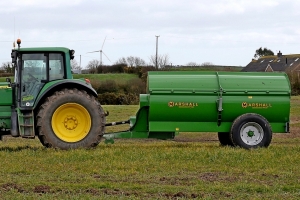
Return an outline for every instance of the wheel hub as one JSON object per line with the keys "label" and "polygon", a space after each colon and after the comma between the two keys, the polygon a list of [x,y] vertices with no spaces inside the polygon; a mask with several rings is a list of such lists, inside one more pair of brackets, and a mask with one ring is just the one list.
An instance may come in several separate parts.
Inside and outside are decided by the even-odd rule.
{"label": "wheel hub", "polygon": [[65,103],[57,108],[53,114],[51,122],[52,128],[55,135],[60,139],[65,142],[77,142],[85,138],[88,134],[90,130],[92,125],[91,121],[91,117],[89,113],[86,108],[79,104],[75,103]]}
{"label": "wheel hub", "polygon": [[250,130],[249,130],[247,134],[248,134],[248,137],[251,137],[255,136],[254,131]]}
{"label": "wheel hub", "polygon": [[76,117],[77,116],[67,116],[64,121],[64,125],[66,129],[71,130],[77,129],[76,128],[78,124],[78,121]]}
{"label": "wheel hub", "polygon": [[262,141],[264,137],[264,133],[263,129],[258,123],[254,122],[248,122],[241,127],[240,134],[242,141],[246,144],[253,146],[258,144]]}

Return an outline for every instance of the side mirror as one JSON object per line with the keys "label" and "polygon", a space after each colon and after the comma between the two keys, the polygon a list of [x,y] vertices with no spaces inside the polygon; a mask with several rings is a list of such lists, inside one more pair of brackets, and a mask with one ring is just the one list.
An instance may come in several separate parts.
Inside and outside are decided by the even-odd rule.
{"label": "side mirror", "polygon": [[17,60],[17,52],[13,50],[11,54],[12,62],[13,63],[15,63]]}
{"label": "side mirror", "polygon": [[69,50],[70,55],[70,59],[73,60],[75,56],[75,50]]}

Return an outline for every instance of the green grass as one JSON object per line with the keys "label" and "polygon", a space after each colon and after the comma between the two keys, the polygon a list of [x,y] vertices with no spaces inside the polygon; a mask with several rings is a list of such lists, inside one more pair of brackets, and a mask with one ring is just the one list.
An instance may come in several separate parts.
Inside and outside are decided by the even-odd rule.
{"label": "green grass", "polygon": [[12,82],[14,79],[14,77],[0,77],[0,82],[6,82],[6,78],[11,78]]}
{"label": "green grass", "polygon": [[[221,147],[217,139],[216,133],[183,133],[173,140],[166,141],[156,140],[145,140],[141,139],[135,140],[116,140],[115,144],[106,145],[102,141],[96,149],[81,149],[66,151],[44,148],[37,139],[29,140],[18,138],[5,137],[3,142],[0,142],[0,155],[1,159],[0,178],[0,199],[189,199],[193,198],[200,199],[300,199],[300,146],[299,121],[300,109],[300,97],[292,97],[291,118],[291,134],[274,134],[273,140],[269,148],[246,150],[239,148]],[[138,106],[102,106],[111,112],[106,121],[114,121],[125,120],[136,113]],[[126,129],[126,127],[117,127],[107,131]]]}

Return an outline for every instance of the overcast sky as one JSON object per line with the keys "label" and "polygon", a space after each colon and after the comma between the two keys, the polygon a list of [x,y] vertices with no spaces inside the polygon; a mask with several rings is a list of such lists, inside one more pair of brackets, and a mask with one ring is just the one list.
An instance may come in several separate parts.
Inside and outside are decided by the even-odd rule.
{"label": "overcast sky", "polygon": [[9,61],[13,42],[18,38],[22,39],[21,47],[61,46],[76,50],[75,58],[79,64],[81,54],[81,64],[83,68],[93,59],[100,59],[100,53],[86,53],[93,51],[100,50],[105,38],[103,51],[111,61],[103,56],[103,64],[112,64],[122,57],[133,56],[140,57],[148,63],[150,56],[156,53],[156,36],[160,36],[158,40],[158,54],[169,55],[170,62],[174,65],[184,65],[190,62],[195,62],[200,64],[204,62],[210,62],[216,65],[241,66],[247,65],[252,59],[256,49],[260,47],[266,47],[270,49],[276,54],[279,50],[284,54],[300,54],[300,1],[296,0],[108,0],[0,0],[0,64]]}

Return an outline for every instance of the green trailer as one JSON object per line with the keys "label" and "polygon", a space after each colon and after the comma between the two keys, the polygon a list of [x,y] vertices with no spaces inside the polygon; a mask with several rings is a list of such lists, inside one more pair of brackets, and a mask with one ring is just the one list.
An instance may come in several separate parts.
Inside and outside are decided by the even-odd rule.
{"label": "green trailer", "polygon": [[285,133],[289,132],[290,100],[291,90],[289,80],[285,73],[231,72],[187,72],[170,71],[166,72],[148,72],[147,94],[140,94],[140,107],[136,115],[129,120],[130,126],[129,131],[107,134],[105,134],[106,142],[113,142],[113,138],[152,138],[169,139],[173,138],[180,132],[217,132],[220,143],[224,145],[239,146],[245,148],[267,147],[270,143],[272,138],[272,133]]}

